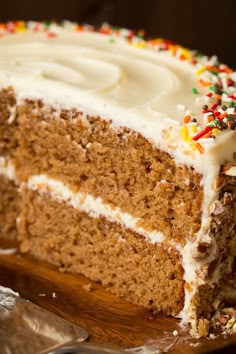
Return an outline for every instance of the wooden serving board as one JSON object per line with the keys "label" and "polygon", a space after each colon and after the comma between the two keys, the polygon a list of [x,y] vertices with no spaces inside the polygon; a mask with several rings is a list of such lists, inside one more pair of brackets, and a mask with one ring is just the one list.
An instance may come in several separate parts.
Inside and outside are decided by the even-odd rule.
{"label": "wooden serving board", "polygon": [[[84,328],[89,332],[91,341],[115,344],[122,348],[141,347],[156,350],[164,350],[169,348],[168,353],[202,353],[223,348],[227,345],[235,345],[231,352],[236,352],[236,335],[232,335],[225,338],[221,337],[213,340],[205,339],[191,339],[186,330],[181,329],[178,319],[168,318],[158,314],[154,315],[150,312],[140,307],[131,304],[124,300],[108,292],[100,285],[91,281],[84,277],[79,275],[61,273],[55,267],[27,256],[16,253],[9,255],[0,255],[0,285],[9,287],[18,292],[23,297],[55,313],[69,321]],[[14,244],[0,242],[0,248],[14,247]],[[178,330],[179,336],[172,335],[174,330]]]}

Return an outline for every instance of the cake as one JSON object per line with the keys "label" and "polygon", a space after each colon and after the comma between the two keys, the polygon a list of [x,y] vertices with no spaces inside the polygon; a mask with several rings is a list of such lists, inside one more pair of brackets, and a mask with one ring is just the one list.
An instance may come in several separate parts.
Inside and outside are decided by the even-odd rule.
{"label": "cake", "polygon": [[102,284],[108,290],[132,303],[179,318],[185,323],[191,323],[191,334],[207,335],[210,316],[223,306],[236,304],[235,266],[236,214],[235,193],[236,177],[236,86],[236,73],[213,57],[204,56],[167,40],[159,39],[144,40],[143,31],[136,32],[104,24],[98,29],[65,21],[61,24],[18,21],[0,25],[0,184],[1,195],[0,216],[0,237],[19,240],[21,251],[56,265],[63,271],[79,273]]}

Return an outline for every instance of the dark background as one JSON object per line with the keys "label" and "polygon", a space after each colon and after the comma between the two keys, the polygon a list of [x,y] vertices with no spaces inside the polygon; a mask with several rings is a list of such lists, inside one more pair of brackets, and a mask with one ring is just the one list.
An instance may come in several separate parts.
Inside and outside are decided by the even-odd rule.
{"label": "dark background", "polygon": [[224,62],[236,69],[236,0],[224,0],[220,1],[214,0],[140,0],[68,0],[41,0],[36,1],[32,0],[0,0],[0,21],[5,21],[13,19],[26,20],[42,20],[49,19],[58,20],[65,19],[98,25],[104,22],[134,29],[145,29],[148,36],[158,36],[173,40],[185,46],[193,49],[197,49],[205,54],[211,55],[215,54]]}

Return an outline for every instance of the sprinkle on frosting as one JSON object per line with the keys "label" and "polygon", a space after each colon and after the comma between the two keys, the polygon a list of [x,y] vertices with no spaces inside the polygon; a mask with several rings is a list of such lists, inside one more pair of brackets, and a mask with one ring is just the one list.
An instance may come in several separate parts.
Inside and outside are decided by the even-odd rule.
{"label": "sprinkle on frosting", "polygon": [[198,90],[196,88],[192,88],[192,93],[194,94],[198,94]]}
{"label": "sprinkle on frosting", "polygon": [[[189,144],[191,150],[197,150],[203,155],[204,149],[198,141],[201,139],[209,139],[209,142],[214,142],[218,135],[223,133],[227,129],[236,130],[236,113],[235,109],[236,103],[236,73],[226,65],[219,62],[216,56],[210,57],[205,56],[195,51],[188,50],[172,41],[159,38],[146,40],[144,31],[140,30],[136,32],[128,29],[110,25],[105,23],[98,29],[86,24],[82,25],[65,21],[62,26],[80,32],[88,32],[95,31],[108,36],[108,40],[112,45],[117,37],[122,37],[134,47],[151,49],[157,51],[165,51],[169,55],[187,63],[193,66],[196,77],[202,90],[195,87],[189,88],[196,97],[195,99],[197,104],[201,103],[204,104],[202,111],[202,122],[193,118],[189,112],[188,108],[180,102],[177,107],[177,111],[183,111],[185,114],[183,118],[183,124],[180,131],[181,137],[183,141]],[[0,23],[0,38],[7,34],[19,33],[27,31],[44,32],[47,37],[52,39],[58,36],[53,27],[54,23],[49,21],[37,22],[12,21],[5,23]],[[190,128],[188,125],[194,123]]]}

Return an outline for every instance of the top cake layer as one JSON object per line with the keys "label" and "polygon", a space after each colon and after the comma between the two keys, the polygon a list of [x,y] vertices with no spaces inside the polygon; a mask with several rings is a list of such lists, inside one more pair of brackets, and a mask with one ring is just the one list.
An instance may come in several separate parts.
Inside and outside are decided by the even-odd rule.
{"label": "top cake layer", "polygon": [[14,86],[18,102],[26,98],[41,99],[47,104],[55,108],[75,108],[79,111],[111,120],[115,126],[126,126],[140,133],[149,139],[158,147],[168,152],[179,162],[192,166],[206,178],[213,180],[218,173],[222,163],[233,160],[233,154],[236,149],[235,116],[236,90],[235,86],[236,74],[225,65],[219,63],[216,57],[209,58],[183,48],[171,42],[160,39],[144,41],[142,33],[135,34],[130,30],[114,28],[104,25],[98,32],[94,32],[90,26],[80,26],[66,21],[62,26],[54,24],[29,22],[27,25],[21,22],[12,22],[0,27],[0,87]]}

